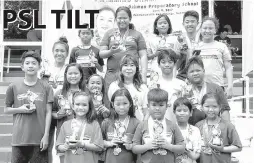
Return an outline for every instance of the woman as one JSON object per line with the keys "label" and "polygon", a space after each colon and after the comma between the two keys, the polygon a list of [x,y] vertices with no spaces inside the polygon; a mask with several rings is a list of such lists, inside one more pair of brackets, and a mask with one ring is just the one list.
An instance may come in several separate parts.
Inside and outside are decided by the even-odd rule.
{"label": "woman", "polygon": [[115,19],[115,11],[111,8],[107,6],[103,7],[99,10],[99,13],[96,19],[96,23],[95,36],[92,41],[92,45],[96,46],[94,47],[99,47],[102,39],[104,35],[108,30],[113,28],[114,27]]}
{"label": "woman", "polygon": [[140,62],[142,69],[142,79],[144,83],[146,83],[147,65],[146,43],[141,33],[135,30],[133,24],[130,23],[132,16],[130,9],[124,6],[120,7],[116,10],[116,20],[118,28],[112,29],[106,32],[101,43],[101,49],[100,54],[101,58],[108,58],[107,63],[107,70],[105,78],[106,86],[106,92],[107,92],[109,84],[117,79],[117,73],[120,67],[119,62],[121,59],[127,52],[138,58],[139,57],[141,62]]}
{"label": "woman", "polygon": [[137,58],[132,55],[128,53],[125,57],[122,58],[120,65],[120,75],[118,81],[116,81],[110,84],[108,92],[108,97],[110,101],[112,97],[112,96],[118,89],[123,87],[127,89],[129,91],[134,102],[135,108],[136,108],[135,115],[138,120],[142,121],[147,111],[147,95],[148,89],[146,85],[142,83],[139,67]]}

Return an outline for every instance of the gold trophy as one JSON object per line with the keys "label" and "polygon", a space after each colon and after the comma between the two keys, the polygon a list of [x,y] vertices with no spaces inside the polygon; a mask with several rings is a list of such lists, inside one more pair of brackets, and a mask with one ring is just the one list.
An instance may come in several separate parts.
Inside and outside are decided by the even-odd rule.
{"label": "gold trophy", "polygon": [[[159,137],[160,137],[164,129],[163,124],[157,120],[156,121],[155,119],[153,128],[154,132],[154,139],[157,141]],[[153,152],[154,154],[159,155],[157,154],[162,155],[166,155],[167,153],[168,152],[164,149],[160,148],[156,149],[154,149]]]}
{"label": "gold trophy", "polygon": [[29,109],[36,109],[36,107],[34,103],[35,100],[38,96],[34,93],[29,90],[27,92],[27,97],[29,104]]}
{"label": "gold trophy", "polygon": [[[122,125],[122,123],[117,121],[115,124],[116,136],[119,140],[124,141],[123,138],[124,140],[124,135],[126,131],[126,129],[124,125]],[[117,145],[114,149],[113,154],[115,155],[119,155],[119,153],[123,150],[118,146],[121,144]]]}

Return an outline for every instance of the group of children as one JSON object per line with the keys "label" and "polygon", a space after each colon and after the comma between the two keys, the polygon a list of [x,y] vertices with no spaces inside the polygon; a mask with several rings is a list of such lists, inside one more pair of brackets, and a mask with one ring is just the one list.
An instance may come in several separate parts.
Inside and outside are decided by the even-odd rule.
{"label": "group of children", "polygon": [[[33,51],[25,52],[22,56],[22,69],[25,73],[24,81],[16,81],[7,88],[5,114],[13,114],[12,163],[43,163],[52,162],[52,149],[55,148],[61,163],[95,163],[99,162],[112,163],[122,162],[127,163],[164,163],[168,162],[185,163],[193,163],[197,162],[204,163],[230,163],[231,153],[241,150],[242,146],[238,135],[233,125],[222,117],[222,102],[218,94],[206,92],[200,93],[198,110],[205,114],[205,118],[194,125],[189,123],[195,108],[192,101],[181,94],[182,89],[187,86],[182,79],[187,70],[178,71],[178,78],[176,78],[175,67],[180,65],[178,57],[182,55],[181,45],[174,45],[177,37],[166,36],[172,32],[170,21],[167,16],[163,15],[156,18],[155,29],[159,39],[164,34],[167,43],[159,47],[157,45],[147,47],[155,47],[147,55],[156,62],[160,74],[150,82],[149,88],[142,81],[138,58],[128,53],[121,59],[118,80],[110,84],[107,90],[104,78],[97,74],[97,70],[102,71],[103,61],[100,57],[98,49],[91,45],[91,40],[94,32],[88,28],[77,32],[83,44],[72,49],[68,66],[63,64],[68,54],[69,47],[66,41],[61,40],[55,43],[52,50],[55,58],[55,65],[59,71],[54,72],[55,76],[46,81],[38,78],[38,76],[42,61],[40,55]],[[203,22],[204,29],[201,33],[204,42],[200,45],[199,54],[206,64],[202,68],[206,71],[215,65],[220,68],[216,72],[220,72],[225,63],[229,83],[231,83],[230,55],[222,44],[217,45],[212,39],[216,24],[212,18]],[[195,17],[195,12],[191,11],[183,17],[186,24],[186,30],[189,37],[195,38],[198,17]],[[215,55],[221,58],[214,59],[213,54],[206,55],[207,46],[213,50],[217,48],[225,50],[221,53]],[[208,75],[206,79],[210,82],[216,81],[220,84],[221,76],[217,73],[214,80]],[[193,50],[195,40],[189,39],[188,44],[189,50]],[[198,80],[200,70],[193,69],[194,80]],[[185,65],[190,56],[186,54],[185,60],[181,63]],[[44,76],[48,73],[44,71],[40,73]],[[214,65],[208,68],[209,64]],[[214,50],[218,53],[222,51]],[[210,71],[210,75],[215,73]]]}

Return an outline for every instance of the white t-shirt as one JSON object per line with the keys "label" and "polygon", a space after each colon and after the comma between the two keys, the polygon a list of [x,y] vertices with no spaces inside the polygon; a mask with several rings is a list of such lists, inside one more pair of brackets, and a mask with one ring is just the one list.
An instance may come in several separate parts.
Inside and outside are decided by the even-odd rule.
{"label": "white t-shirt", "polygon": [[200,55],[203,61],[205,70],[205,81],[212,83],[218,84],[220,86],[224,86],[224,70],[225,72],[224,63],[226,61],[231,61],[231,54],[227,46],[223,43],[216,41],[212,41],[214,42],[208,43],[200,42],[197,48],[197,50],[201,50],[201,51]]}
{"label": "white t-shirt", "polygon": [[[165,45],[170,48],[173,49],[178,55],[180,52],[180,46],[181,46],[177,39],[177,36],[169,35],[166,37],[166,41]],[[147,49],[149,49],[152,51],[153,55],[157,50],[158,49],[161,38],[160,36],[154,34],[149,37],[147,45]],[[157,58],[159,57],[154,57],[153,59],[149,61],[148,65],[150,69],[159,73],[160,74],[161,74],[161,70],[158,66]],[[176,71],[175,69],[174,71]]]}
{"label": "white t-shirt", "polygon": [[[183,136],[185,141],[186,147],[188,146],[187,144],[188,142],[187,140],[188,138],[191,143],[193,148],[193,152],[194,151],[198,153],[200,153],[201,149],[201,137],[200,130],[196,127],[188,124],[187,128],[185,129],[183,129],[179,128]],[[187,161],[184,163],[196,163],[196,161],[191,159],[191,158],[188,157],[186,153],[183,154],[179,155],[176,156],[176,162],[177,162],[181,160],[183,161],[183,160]]]}
{"label": "white t-shirt", "polygon": [[171,81],[167,80],[163,79],[165,78],[160,77],[158,84],[160,84],[160,88],[168,92],[168,104],[170,104],[170,105],[167,110],[165,116],[166,118],[174,123],[176,123],[175,113],[174,115],[173,111],[173,104],[175,100],[179,97],[179,93],[182,91],[185,86],[186,88],[186,83],[180,79],[174,78]]}
{"label": "white t-shirt", "polygon": [[[135,115],[138,120],[142,121],[144,117],[142,110],[143,108],[147,108],[148,103],[147,101],[147,97],[148,89],[146,85],[144,84],[141,85],[140,90],[137,90],[135,86],[132,84],[127,84],[129,85],[124,84],[124,86],[130,93],[132,97],[134,103],[135,98],[137,100],[137,104],[138,108],[135,112]],[[116,91],[121,88],[118,85],[118,81],[114,81],[116,82],[111,83],[108,90],[108,97],[110,101],[111,99],[111,98]]]}

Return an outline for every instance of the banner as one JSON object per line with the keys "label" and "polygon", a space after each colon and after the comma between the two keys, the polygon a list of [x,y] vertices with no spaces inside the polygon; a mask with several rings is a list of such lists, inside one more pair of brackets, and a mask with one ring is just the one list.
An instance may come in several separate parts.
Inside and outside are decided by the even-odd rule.
{"label": "banner", "polygon": [[[47,17],[46,43],[45,43],[48,48],[46,54],[51,62],[53,58],[51,49],[55,41],[57,41],[60,36],[66,36],[69,41],[70,49],[75,46],[80,45],[80,40],[78,36],[78,29],[67,29],[66,25],[68,21],[65,13],[61,18],[61,29],[56,29],[55,25],[56,17],[50,13],[50,10],[60,10],[64,9],[69,10],[80,10],[81,16],[80,23],[90,23],[90,18],[88,14],[85,14],[85,10],[98,10],[106,6],[110,8],[114,11],[121,6],[126,6],[130,8],[132,13],[132,18],[131,23],[134,23],[135,29],[142,33],[145,38],[153,33],[153,24],[156,17],[160,14],[167,14],[170,18],[173,31],[184,30],[182,25],[183,19],[183,15],[186,11],[191,10],[196,10],[199,14],[201,20],[201,0],[172,0],[168,1],[164,0],[84,0],[56,0],[52,1],[46,1],[46,5],[48,6]],[[107,28],[111,28],[116,27],[113,13],[103,13],[101,19],[100,14],[96,14],[95,21],[95,29],[99,34],[102,38]],[[73,11],[72,20],[74,25],[75,16]],[[110,23],[108,19],[113,19]],[[105,29],[105,31],[101,31],[100,29]],[[105,23],[109,23],[106,26]]]}

